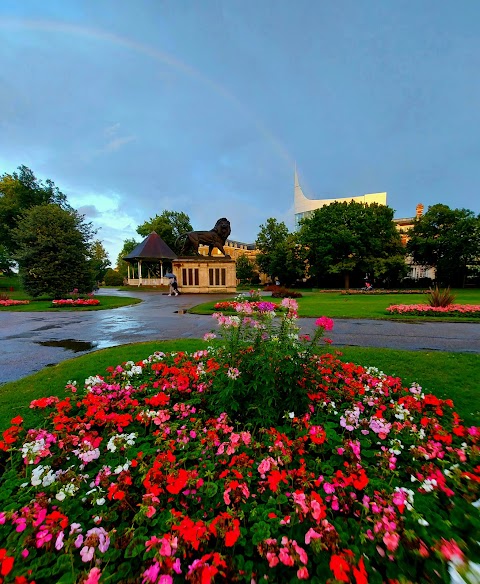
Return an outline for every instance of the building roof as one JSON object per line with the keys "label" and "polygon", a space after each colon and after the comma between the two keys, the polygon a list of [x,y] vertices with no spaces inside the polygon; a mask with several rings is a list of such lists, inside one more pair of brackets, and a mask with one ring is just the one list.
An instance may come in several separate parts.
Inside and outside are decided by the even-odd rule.
{"label": "building roof", "polygon": [[144,241],[135,247],[128,255],[123,257],[125,261],[130,262],[134,260],[150,260],[171,259],[175,259],[178,257],[165,242],[160,237],[156,232],[152,232],[146,237]]}

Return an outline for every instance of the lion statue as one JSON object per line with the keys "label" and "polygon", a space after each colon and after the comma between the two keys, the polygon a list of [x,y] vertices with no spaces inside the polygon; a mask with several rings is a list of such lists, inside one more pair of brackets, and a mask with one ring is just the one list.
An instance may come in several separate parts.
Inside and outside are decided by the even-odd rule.
{"label": "lion statue", "polygon": [[208,256],[211,256],[212,252],[215,247],[226,257],[231,257],[226,254],[223,246],[231,232],[231,229],[229,220],[225,218],[219,218],[217,221],[213,229],[209,231],[192,231],[181,235],[177,238],[177,242],[183,239],[183,244],[181,248],[181,254],[185,253],[186,249],[191,248],[199,256],[199,244],[208,245],[209,249]]}

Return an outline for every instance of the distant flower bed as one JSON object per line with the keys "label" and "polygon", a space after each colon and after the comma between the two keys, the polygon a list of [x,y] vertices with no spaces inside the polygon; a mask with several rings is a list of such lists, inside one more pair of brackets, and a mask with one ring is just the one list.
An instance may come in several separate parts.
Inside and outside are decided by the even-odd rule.
{"label": "distant flower bed", "polygon": [[377,295],[400,294],[426,294],[428,291],[421,289],[410,289],[406,290],[398,289],[375,289],[370,291],[362,290],[357,290],[345,290],[341,292],[344,295],[353,295],[360,294]]}
{"label": "distant flower bed", "polygon": [[280,307],[274,303],[267,301],[256,301],[252,302],[248,301],[239,302],[234,300],[235,301],[225,301],[216,303],[213,307],[217,310],[228,310],[238,312],[251,312],[255,311],[264,312],[270,312]]}
{"label": "distant flower bed", "polygon": [[67,299],[53,300],[52,303],[55,306],[95,306],[100,304],[100,300],[93,298],[83,299],[79,298],[77,299]]}
{"label": "distant flower bed", "polygon": [[436,316],[434,315],[471,316],[480,316],[480,305],[466,305],[454,304],[444,307],[435,307],[423,304],[415,304],[413,305],[392,305],[387,308],[387,312],[394,314],[430,315]]}
{"label": "distant flower bed", "polygon": [[8,299],[6,300],[0,300],[0,306],[8,307],[11,306],[22,305],[29,304],[29,300],[14,300]]}

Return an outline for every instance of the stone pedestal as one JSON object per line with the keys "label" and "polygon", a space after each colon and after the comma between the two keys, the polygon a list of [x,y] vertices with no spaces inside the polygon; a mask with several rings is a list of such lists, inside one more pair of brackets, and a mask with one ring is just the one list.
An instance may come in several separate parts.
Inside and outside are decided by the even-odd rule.
{"label": "stone pedestal", "polygon": [[172,266],[173,272],[177,278],[179,290],[184,293],[235,293],[237,284],[235,262],[233,259],[223,257],[194,256],[196,257],[181,257],[172,261]]}

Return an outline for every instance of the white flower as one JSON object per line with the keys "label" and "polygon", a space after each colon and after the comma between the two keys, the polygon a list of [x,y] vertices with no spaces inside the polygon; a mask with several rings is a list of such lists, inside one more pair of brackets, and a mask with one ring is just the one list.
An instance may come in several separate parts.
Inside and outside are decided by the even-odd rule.
{"label": "white flower", "polygon": [[429,526],[429,524],[425,519],[421,518],[419,520],[418,518],[418,523],[423,526]]}

